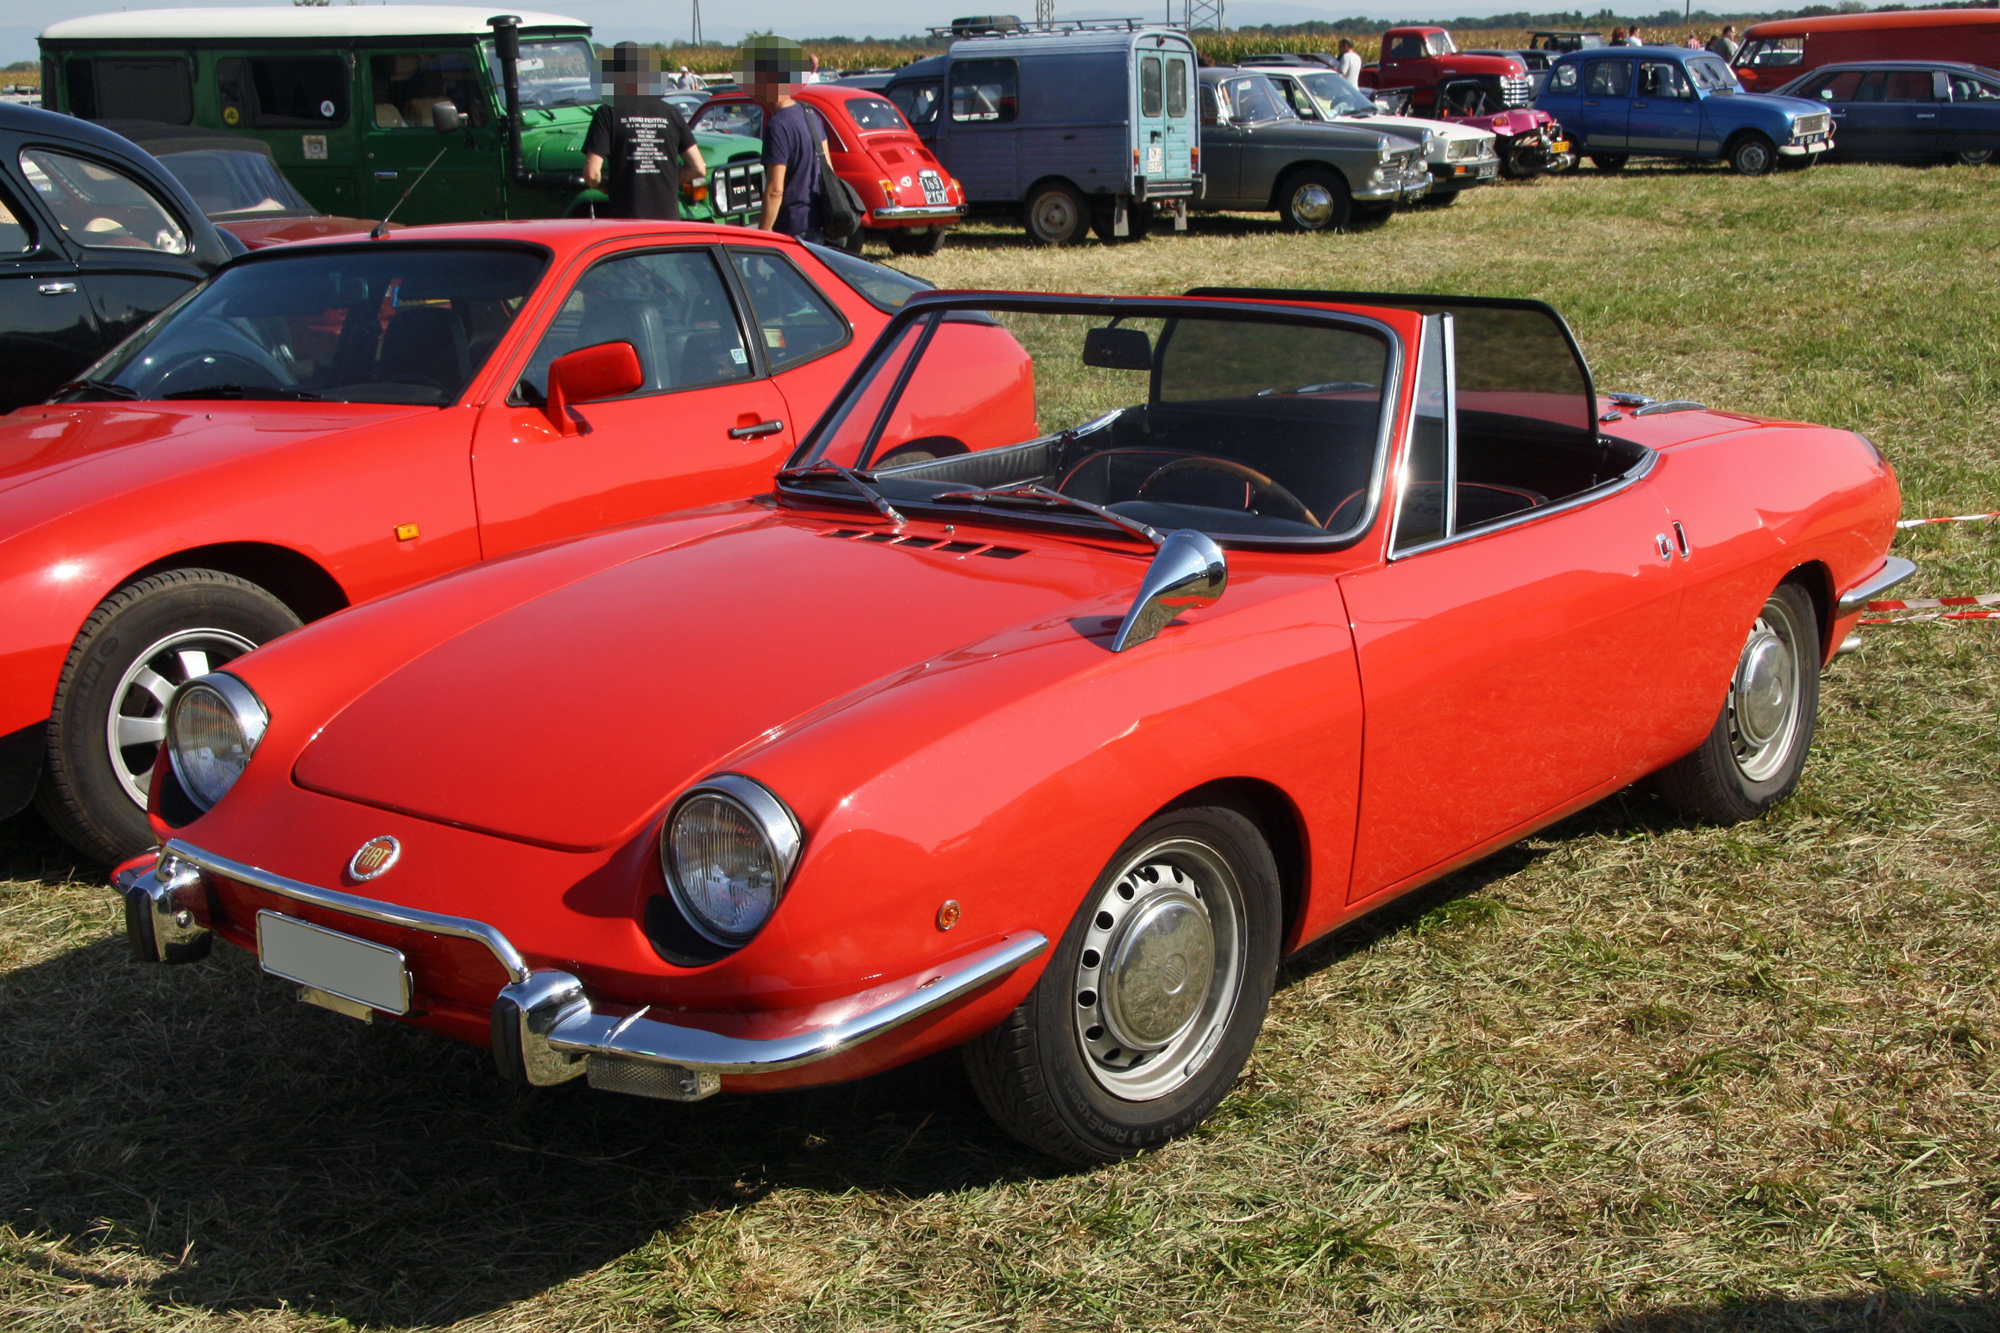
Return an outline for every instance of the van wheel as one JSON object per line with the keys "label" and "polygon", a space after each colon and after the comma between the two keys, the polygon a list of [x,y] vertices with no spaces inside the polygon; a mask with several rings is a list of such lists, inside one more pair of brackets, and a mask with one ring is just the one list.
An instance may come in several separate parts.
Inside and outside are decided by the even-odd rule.
{"label": "van wheel", "polygon": [[1229,1091],[1251,1052],[1273,991],[1282,928],[1278,874],[1271,851],[1254,824],[1232,808],[1188,806],[1151,818],[1119,848],[1087,895],[1026,1000],[996,1028],[963,1047],[965,1066],[981,1102],[1001,1127],[1030,1146],[1063,1161],[1088,1164],[1114,1161],[1159,1146],[1199,1125]]}
{"label": "van wheel", "polygon": [[1599,170],[1606,172],[1615,172],[1622,171],[1627,165],[1629,158],[1624,155],[1593,155],[1591,159],[1592,165]]}
{"label": "van wheel", "polygon": [[1081,193],[1068,183],[1057,181],[1039,186],[1026,202],[1024,209],[1025,228],[1032,243],[1045,246],[1069,246],[1081,244],[1088,235],[1090,223],[1089,208]]}
{"label": "van wheel", "polygon": [[1155,217],[1154,205],[1146,203],[1130,203],[1127,208],[1128,236],[1118,237],[1115,233],[1116,200],[1108,196],[1098,196],[1092,199],[1092,229],[1100,241],[1106,244],[1119,244],[1144,240],[1150,231]]}
{"label": "van wheel", "polygon": [[947,228],[933,227],[922,230],[898,228],[886,232],[887,243],[892,254],[907,257],[922,257],[934,255],[942,248],[947,234]]}
{"label": "van wheel", "polygon": [[1300,169],[1287,178],[1281,187],[1278,201],[1280,220],[1287,229],[1302,232],[1320,232],[1340,230],[1348,225],[1352,215],[1352,201],[1346,181],[1330,169],[1309,165]]}
{"label": "van wheel", "polygon": [[1777,162],[1777,153],[1770,139],[1759,133],[1751,132],[1742,135],[1729,146],[1728,161],[1733,170],[1745,176],[1758,176],[1768,173]]}
{"label": "van wheel", "polygon": [[176,687],[300,626],[300,618],[263,588],[218,570],[171,570],[135,581],[111,595],[93,611],[75,640],[60,675],[47,732],[47,769],[35,797],[37,808],[56,831],[79,850],[105,863],[116,863],[146,850],[154,841],[144,810],[152,773],[165,732],[166,703]]}

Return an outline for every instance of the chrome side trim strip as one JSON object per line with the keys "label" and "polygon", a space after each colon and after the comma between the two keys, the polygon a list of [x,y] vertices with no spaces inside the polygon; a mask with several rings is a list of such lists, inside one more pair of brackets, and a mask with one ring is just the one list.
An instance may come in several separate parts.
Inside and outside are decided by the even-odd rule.
{"label": "chrome side trim strip", "polygon": [[524,960],[504,934],[487,923],[400,906],[299,882],[204,850],[176,839],[162,847],[161,865],[172,859],[189,862],[197,868],[289,899],[387,924],[478,942],[488,949],[515,984],[527,981],[532,976]]}
{"label": "chrome side trim strip", "polygon": [[1914,575],[1918,568],[1915,563],[1902,557],[1888,556],[1879,570],[1841,594],[1837,602],[1836,615],[1843,616],[1864,610],[1867,602]]}
{"label": "chrome side trim strip", "polygon": [[700,1073],[749,1074],[786,1070],[833,1056],[926,1014],[1016,970],[1045,951],[1049,941],[1039,932],[1023,931],[949,965],[951,970],[903,979],[912,986],[900,997],[831,1025],[783,1038],[765,1040],[738,1038],[659,1021],[642,1012],[630,1015],[601,1014],[572,1008],[550,1027],[545,1040],[552,1050],[578,1056],[598,1056],[677,1066]]}

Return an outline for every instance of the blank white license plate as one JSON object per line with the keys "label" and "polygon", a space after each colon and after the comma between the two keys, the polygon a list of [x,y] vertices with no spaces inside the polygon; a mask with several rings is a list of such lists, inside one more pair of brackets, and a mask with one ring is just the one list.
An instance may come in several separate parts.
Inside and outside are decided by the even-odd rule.
{"label": "blank white license plate", "polygon": [[258,953],[263,971],[393,1014],[404,1014],[410,1009],[410,985],[404,957],[400,951],[262,909],[257,916]]}

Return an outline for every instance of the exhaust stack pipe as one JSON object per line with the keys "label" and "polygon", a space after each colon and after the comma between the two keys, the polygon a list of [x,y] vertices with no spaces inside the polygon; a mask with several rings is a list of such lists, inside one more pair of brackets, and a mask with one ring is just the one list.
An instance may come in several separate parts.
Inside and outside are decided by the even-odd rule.
{"label": "exhaust stack pipe", "polygon": [[581,189],[584,184],[581,174],[545,173],[531,171],[526,168],[522,143],[519,79],[520,17],[506,13],[489,18],[488,23],[493,31],[505,104],[507,173],[510,179],[524,185],[555,189]]}

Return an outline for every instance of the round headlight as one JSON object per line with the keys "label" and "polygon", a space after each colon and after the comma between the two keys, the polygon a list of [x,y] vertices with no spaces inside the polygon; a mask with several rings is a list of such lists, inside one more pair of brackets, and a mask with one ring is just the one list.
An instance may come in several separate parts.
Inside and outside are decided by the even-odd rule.
{"label": "round headlight", "polygon": [[268,724],[268,712],[252,691],[235,678],[217,672],[188,683],[175,693],[169,715],[166,746],[173,771],[190,798],[204,811],[211,808],[240,779]]}
{"label": "round headlight", "polygon": [[799,856],[802,840],[797,821],[783,803],[758,783],[736,774],[722,774],[705,781],[678,801],[662,832],[660,854],[668,885],[691,927],[713,943],[731,948],[746,942],[766,923],[775,910]]}

